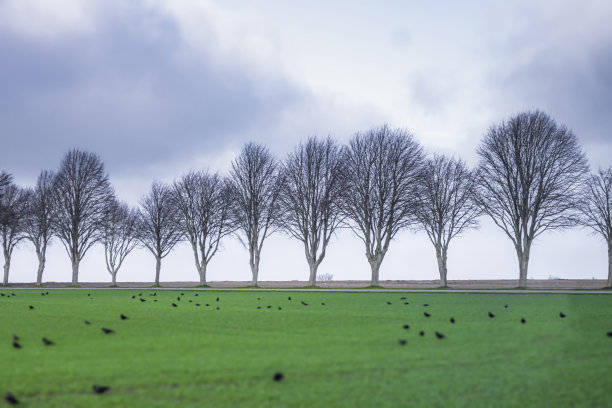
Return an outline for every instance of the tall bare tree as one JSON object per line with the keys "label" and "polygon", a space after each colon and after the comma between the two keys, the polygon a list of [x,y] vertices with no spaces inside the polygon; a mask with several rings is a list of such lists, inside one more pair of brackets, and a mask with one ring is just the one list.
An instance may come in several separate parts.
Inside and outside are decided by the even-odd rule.
{"label": "tall bare tree", "polygon": [[424,158],[422,148],[409,132],[401,129],[392,129],[386,126],[371,129],[363,133],[357,133],[350,141],[344,152],[345,173],[344,186],[343,212],[350,221],[348,225],[364,243],[366,248],[366,256],[371,267],[371,285],[378,285],[380,266],[388,250],[390,242],[399,230],[416,222],[416,194],[418,186],[421,181]]}
{"label": "tall bare tree", "polygon": [[106,207],[113,200],[114,194],[102,161],[99,156],[93,153],[74,149],[70,151],[64,156],[54,180],[53,187],[53,210],[52,223],[54,231],[64,246],[72,264],[72,285],[78,285],[79,264],[88,250],[100,239],[101,225]]}
{"label": "tall bare tree", "polygon": [[608,248],[608,271],[607,286],[612,288],[612,166],[605,169],[599,169],[598,174],[593,174],[587,179],[583,202],[581,207],[584,217],[584,224],[589,227],[596,233],[601,235],[606,241]]}
{"label": "tall bare tree", "polygon": [[475,201],[475,177],[463,161],[436,154],[425,163],[423,181],[418,193],[417,218],[420,225],[424,229],[435,248],[440,277],[440,286],[447,287],[447,257],[449,244],[451,240],[469,228],[474,228],[478,225],[477,219],[480,214],[480,210]]}
{"label": "tall bare tree", "polygon": [[29,192],[10,182],[1,187],[0,198],[0,240],[2,244],[5,263],[4,264],[4,273],[3,284],[7,286],[8,282],[12,253],[16,246],[26,237],[25,230],[25,220],[27,216],[27,207]]}
{"label": "tall bare tree", "polygon": [[477,150],[480,160],[478,171],[478,202],[482,209],[506,234],[514,244],[519,263],[519,287],[526,287],[531,246],[534,239],[546,231],[572,227],[578,223],[578,212],[581,186],[588,171],[587,161],[574,134],[564,126],[558,124],[544,112],[536,110],[521,113],[498,125],[490,128]]}
{"label": "tall bare tree", "polygon": [[40,173],[35,187],[31,192],[29,196],[27,212],[28,214],[25,221],[25,231],[27,239],[31,241],[34,246],[38,261],[37,277],[36,284],[40,286],[42,283],[42,278],[46,261],[46,249],[53,235],[52,222],[53,185],[54,181],[54,176],[52,172],[44,170]]}
{"label": "tall bare tree", "polygon": [[174,192],[175,204],[178,211],[178,223],[181,231],[191,244],[201,285],[207,285],[206,277],[207,267],[211,259],[217,252],[221,239],[233,231],[230,215],[229,188],[227,181],[217,174],[211,174],[207,172],[190,172],[174,183]]}
{"label": "tall bare tree", "polygon": [[317,270],[325,256],[328,243],[332,235],[341,222],[340,201],[343,189],[342,178],[342,160],[340,147],[329,137],[323,141],[312,136],[305,143],[301,143],[293,152],[288,155],[283,167],[284,180],[280,196],[280,202],[283,215],[280,222],[284,230],[303,243],[304,249],[310,272],[309,279],[309,286],[316,285]]}
{"label": "tall bare tree", "polygon": [[250,257],[249,263],[252,271],[252,285],[257,286],[260,258],[264,241],[276,229],[279,215],[279,205],[278,198],[282,182],[279,172],[279,166],[278,162],[266,147],[253,143],[248,143],[243,148],[239,156],[233,161],[230,176],[232,211],[233,222],[244,235],[244,241],[239,237],[248,249]]}
{"label": "tall bare tree", "polygon": [[115,286],[117,273],[126,257],[137,246],[137,226],[138,214],[136,210],[130,208],[127,204],[114,200],[106,208],[102,229],[101,243],[104,245],[105,258],[107,269],[111,276],[112,280],[112,285]]}
{"label": "tall bare tree", "polygon": [[159,281],[162,259],[169,254],[182,237],[177,218],[178,215],[174,200],[172,189],[167,185],[158,182],[154,182],[149,193],[142,198],[140,203],[142,208],[139,212],[138,219],[138,240],[155,256],[156,264],[155,285],[159,285]]}

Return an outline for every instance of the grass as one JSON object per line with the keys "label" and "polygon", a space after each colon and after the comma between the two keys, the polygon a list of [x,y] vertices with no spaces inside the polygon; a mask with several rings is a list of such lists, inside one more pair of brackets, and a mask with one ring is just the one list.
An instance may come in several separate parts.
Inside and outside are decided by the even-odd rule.
{"label": "grass", "polygon": [[[414,293],[238,292],[185,291],[179,302],[180,291],[134,290],[49,290],[49,296],[41,296],[41,289],[18,290],[0,288],[0,340],[0,393],[13,392],[26,406],[65,407],[74,406],[103,407],[126,406],[158,407],[177,406],[395,407],[400,406],[444,407],[449,406],[605,406],[609,400],[609,380],[612,373],[612,339],[605,334],[612,329],[612,296],[607,295]],[[110,393],[96,396],[91,390],[93,384],[112,386]],[[13,333],[20,337],[21,350],[11,347]],[[40,340],[43,335],[56,343],[46,348]],[[276,371],[285,374],[282,382],[272,381]],[[104,335],[100,327],[114,328],[115,334]],[[438,341],[433,331],[444,333],[446,338]],[[120,312],[130,317],[126,321],[119,320]],[[489,310],[497,316],[491,320],[487,315]],[[560,310],[568,315],[564,320],[559,317]],[[408,342],[405,346],[398,345],[401,338]]]}

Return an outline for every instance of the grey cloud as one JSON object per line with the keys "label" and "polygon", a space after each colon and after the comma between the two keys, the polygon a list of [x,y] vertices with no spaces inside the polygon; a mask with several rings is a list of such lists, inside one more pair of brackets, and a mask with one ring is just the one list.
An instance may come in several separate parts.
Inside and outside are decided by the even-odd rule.
{"label": "grey cloud", "polygon": [[48,40],[21,36],[13,32],[3,32],[0,38],[0,90],[0,132],[2,139],[0,154],[0,167],[12,172],[34,174],[43,168],[55,168],[64,152],[73,147],[88,149],[100,154],[105,162],[119,172],[136,168],[144,163],[176,159],[199,150],[215,149],[223,144],[238,140],[245,131],[258,127],[262,130],[277,121],[284,108],[300,102],[305,97],[300,90],[281,78],[264,77],[250,72],[248,67],[212,60],[204,55],[186,58],[181,52],[182,42],[178,28],[172,20],[137,6],[102,18],[101,27],[96,34]]}

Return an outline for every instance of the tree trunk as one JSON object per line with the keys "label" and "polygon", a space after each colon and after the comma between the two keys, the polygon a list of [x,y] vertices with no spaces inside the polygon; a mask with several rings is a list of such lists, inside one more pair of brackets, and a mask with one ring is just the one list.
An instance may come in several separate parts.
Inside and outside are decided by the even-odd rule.
{"label": "tree trunk", "polygon": [[608,268],[608,272],[607,287],[612,287],[612,240],[611,240],[608,245],[608,259],[609,263]]}
{"label": "tree trunk", "polygon": [[76,286],[77,285],[78,285],[79,262],[79,260],[75,259],[73,260],[72,261],[72,285]]}
{"label": "tree trunk", "polygon": [[379,255],[380,256],[375,256],[370,259],[369,260],[370,265],[372,274],[371,279],[371,286],[378,286],[379,284],[379,272],[380,266],[382,262],[383,257]]}
{"label": "tree trunk", "polygon": [[112,280],[112,286],[116,286],[116,279],[117,271],[115,270],[111,272]]}
{"label": "tree trunk", "polygon": [[260,256],[258,251],[254,249],[253,248],[250,252],[250,263],[252,274],[252,286],[257,286],[258,278],[259,266]]}
{"label": "tree trunk", "polygon": [[155,285],[158,286],[159,284],[160,273],[161,265],[161,257],[157,256],[156,257],[156,270],[155,281]]}
{"label": "tree trunk", "polygon": [[529,250],[527,249],[517,253],[519,262],[519,288],[527,288],[527,277],[529,258]]}
{"label": "tree trunk", "polygon": [[318,265],[316,261],[312,258],[307,259],[308,263],[310,272],[309,279],[309,286],[315,286],[316,284],[316,280]]}
{"label": "tree trunk", "polygon": [[45,265],[45,260],[46,262],[45,255],[39,250],[37,250],[37,256],[39,261],[37,273],[37,286],[41,286],[42,284],[42,278]]}
{"label": "tree trunk", "polygon": [[5,262],[4,265],[4,271],[3,284],[4,286],[8,285],[8,281],[10,265],[11,256],[6,252],[8,251],[4,251]]}
{"label": "tree trunk", "polygon": [[436,249],[436,253],[439,271],[440,277],[440,287],[447,287],[447,267],[446,263],[447,257],[446,250],[442,248],[438,247]]}
{"label": "tree trunk", "polygon": [[207,262],[203,259],[198,271],[200,276],[200,285],[202,286],[206,286],[207,284],[206,276],[207,268]]}

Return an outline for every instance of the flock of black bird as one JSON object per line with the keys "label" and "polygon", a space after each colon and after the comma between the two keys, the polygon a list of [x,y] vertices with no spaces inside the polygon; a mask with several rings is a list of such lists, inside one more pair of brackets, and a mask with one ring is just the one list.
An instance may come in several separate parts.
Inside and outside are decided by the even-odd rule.
{"label": "flock of black bird", "polygon": [[[92,391],[96,394],[103,394],[109,391],[112,387],[104,385],[92,385]],[[5,394],[5,401],[11,405],[15,405],[19,404],[19,399],[10,391]],[[20,337],[16,334],[12,335],[12,346],[16,349],[21,349]],[[281,382],[284,378],[284,374],[280,372],[276,372],[271,379],[276,382]],[[177,296],[176,303],[172,302],[171,305],[174,308],[180,307],[176,304],[181,302],[185,293],[181,293]],[[116,333],[112,328],[100,327],[101,331],[106,335]],[[46,346],[51,346],[55,344],[52,340],[42,336],[42,343]],[[147,302],[142,293],[136,295],[132,295],[131,299],[139,299],[141,303]],[[445,339],[446,335],[438,331],[434,331],[435,337],[440,340]],[[0,297],[16,297],[15,293],[6,294],[1,292]],[[403,338],[398,340],[399,345],[404,346],[407,344],[407,340]],[[124,321],[130,318],[121,312],[119,318]],[[410,304],[405,297],[400,297],[404,305]],[[454,325],[456,322],[455,317],[450,317],[449,322]],[[433,315],[427,312],[422,312],[426,319]],[[411,325],[405,324],[401,327],[405,330],[409,330]],[[495,315],[489,311],[487,316],[491,319],[495,318]],[[300,303],[305,307],[310,305],[301,299]],[[418,336],[425,337],[425,332],[421,329]],[[566,314],[560,311],[559,318],[565,318]],[[49,291],[40,293],[43,296],[49,296]],[[520,321],[522,324],[526,324],[526,320],[523,316]],[[91,321],[83,320],[84,324],[91,325]],[[612,331],[608,331],[606,335],[612,338]],[[156,297],[158,293],[154,292],[148,296]],[[29,305],[29,310],[35,310],[34,305]],[[387,305],[392,305],[393,302],[386,300]],[[267,305],[266,309],[271,309],[273,305]],[[87,296],[91,299],[94,299],[89,292]],[[194,304],[197,307],[201,306],[200,302]],[[220,297],[216,297],[216,302],[220,302]],[[193,303],[193,300],[189,299],[187,303]],[[422,307],[427,307],[430,305],[426,303]],[[325,302],[321,302],[321,306],[325,306]],[[209,308],[210,304],[207,303],[204,305]],[[278,306],[278,310],[282,310],[282,306]],[[503,308],[509,308],[508,303]],[[218,305],[215,310],[221,310]],[[263,309],[260,305],[256,309]],[[262,300],[258,296],[257,301]],[[290,295],[288,301],[292,300]],[[197,297],[198,293],[193,295]],[[156,298],[153,302],[157,302]]]}

